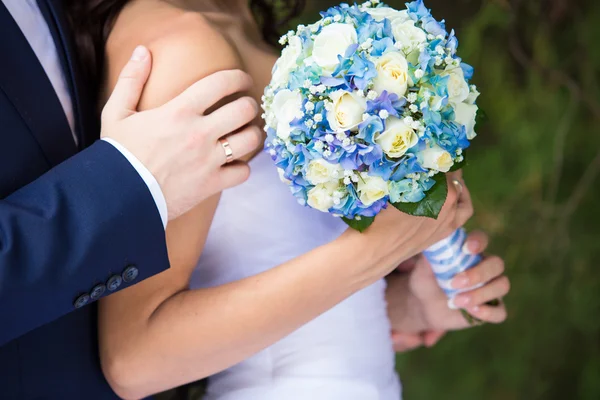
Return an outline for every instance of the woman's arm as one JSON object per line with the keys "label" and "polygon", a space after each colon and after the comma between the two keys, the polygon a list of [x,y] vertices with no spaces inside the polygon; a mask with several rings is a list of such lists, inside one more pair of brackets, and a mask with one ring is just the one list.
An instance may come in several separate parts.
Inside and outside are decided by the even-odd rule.
{"label": "woman's arm", "polygon": [[[215,288],[188,290],[188,282],[203,247],[218,200],[214,197],[168,226],[167,239],[171,269],[134,287],[103,300],[100,310],[100,347],[103,369],[110,384],[119,395],[127,399],[142,397],[200,379],[235,364],[277,341],[357,291],[373,283],[388,273],[401,261],[417,253],[428,244],[447,235],[455,226],[457,211],[454,204],[455,196],[451,192],[447,207],[438,221],[407,217],[395,211],[385,211],[365,234],[349,231],[333,242],[262,274]],[[147,43],[154,56],[154,69],[142,103],[142,107],[154,107],[169,100],[195,81],[217,70],[242,67],[235,53],[226,41],[199,19],[187,16],[177,23],[178,28],[168,35]],[[109,52],[111,78],[120,66],[119,55],[129,53],[130,47],[114,53]]]}

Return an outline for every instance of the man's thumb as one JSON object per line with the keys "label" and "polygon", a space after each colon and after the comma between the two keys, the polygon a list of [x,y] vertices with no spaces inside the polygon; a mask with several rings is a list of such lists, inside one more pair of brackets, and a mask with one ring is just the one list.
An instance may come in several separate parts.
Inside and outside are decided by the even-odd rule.
{"label": "man's thumb", "polygon": [[126,118],[135,113],[144,87],[150,74],[151,68],[151,55],[148,49],[143,46],[138,46],[134,51],[130,59],[120,74],[118,81],[103,111],[103,120],[117,121]]}

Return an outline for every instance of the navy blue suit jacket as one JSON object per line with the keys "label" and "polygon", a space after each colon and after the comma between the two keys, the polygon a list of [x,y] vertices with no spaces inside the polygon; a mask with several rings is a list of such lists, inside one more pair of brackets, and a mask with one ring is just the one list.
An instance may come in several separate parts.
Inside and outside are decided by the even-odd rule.
{"label": "navy blue suit jacket", "polygon": [[159,213],[149,190],[137,172],[114,146],[98,140],[99,130],[93,99],[97,94],[86,93],[86,82],[82,81],[59,0],[37,0],[53,35],[71,91],[80,146],[76,147],[66,117],[50,82],[24,36],[4,6],[0,1],[0,399],[117,399],[103,377],[99,365],[97,346],[96,300],[156,274],[168,268],[165,236]]}

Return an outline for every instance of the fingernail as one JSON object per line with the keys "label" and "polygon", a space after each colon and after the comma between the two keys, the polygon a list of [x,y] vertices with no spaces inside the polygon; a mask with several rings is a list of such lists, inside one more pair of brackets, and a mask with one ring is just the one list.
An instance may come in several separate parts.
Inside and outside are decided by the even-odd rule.
{"label": "fingernail", "polygon": [[453,280],[452,285],[454,288],[460,289],[468,287],[469,283],[469,278],[465,276],[461,276],[456,278]]}
{"label": "fingernail", "polygon": [[447,304],[448,304],[449,309],[453,310],[457,310],[460,308],[455,304],[454,299],[455,298],[450,298],[452,299],[449,299]]}
{"label": "fingernail", "polygon": [[471,308],[470,307],[470,311],[471,311],[476,313],[480,311],[480,307],[479,306],[475,306]]}
{"label": "fingernail", "polygon": [[148,49],[144,46],[138,46],[134,51],[131,58],[132,61],[142,61],[146,58],[148,54]]}
{"label": "fingernail", "polygon": [[462,247],[462,252],[471,255],[477,254],[479,250],[479,242],[475,240],[467,240]]}

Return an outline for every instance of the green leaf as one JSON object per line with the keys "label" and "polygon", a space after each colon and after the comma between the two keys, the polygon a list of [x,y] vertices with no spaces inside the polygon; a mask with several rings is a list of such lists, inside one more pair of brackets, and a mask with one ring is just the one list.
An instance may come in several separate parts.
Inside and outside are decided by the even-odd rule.
{"label": "green leaf", "polygon": [[426,197],[418,203],[392,203],[395,208],[407,214],[414,216],[421,216],[436,219],[438,216],[446,200],[448,190],[446,178],[445,174],[439,173],[432,178],[437,182],[426,194]]}
{"label": "green leaf", "polygon": [[489,120],[489,118],[487,114],[483,109],[479,108],[477,111],[476,118],[476,122],[475,126],[477,130],[480,130]]}
{"label": "green leaf", "polygon": [[450,170],[450,172],[454,172],[461,169],[465,168],[468,165],[466,157],[466,155],[463,151],[463,160],[460,162],[454,163],[454,164]]}
{"label": "green leaf", "polygon": [[362,233],[363,232],[373,223],[375,218],[373,217],[361,217],[360,221],[355,219],[342,218],[344,222],[352,228]]}

